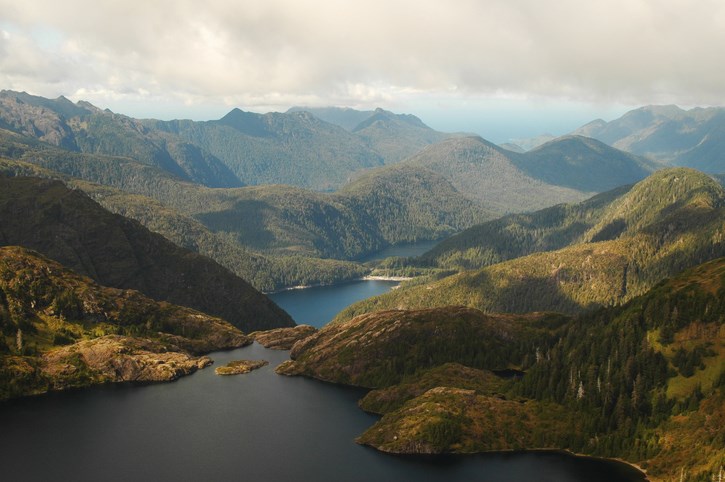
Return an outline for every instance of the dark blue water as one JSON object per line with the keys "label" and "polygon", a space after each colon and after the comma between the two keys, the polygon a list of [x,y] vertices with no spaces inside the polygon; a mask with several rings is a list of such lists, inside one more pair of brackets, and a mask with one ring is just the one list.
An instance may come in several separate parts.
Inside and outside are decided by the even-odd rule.
{"label": "dark blue water", "polygon": [[[301,481],[305,482],[390,481],[452,482],[463,481],[518,482],[529,480],[543,482],[601,482],[645,480],[640,473],[624,464],[557,453],[515,453],[437,458],[390,456],[356,444],[353,440],[378,419],[357,409],[356,402],[365,392],[302,378],[278,377],[272,369],[288,357],[288,352],[267,350],[256,344],[249,347],[211,355],[217,365],[236,359],[266,359],[270,365],[244,376],[218,377],[210,367],[173,383],[139,386],[101,387],[0,403],[0,481],[132,481],[136,482],[189,481]],[[390,290],[395,282],[363,281],[341,285],[278,293],[272,297],[300,323],[322,326],[349,303]]]}
{"label": "dark blue water", "polygon": [[348,481],[470,481],[517,482],[529,480],[558,482],[643,481],[636,471],[622,464],[555,453],[502,454],[440,458],[395,457],[356,445],[353,440],[377,419],[357,409],[356,402],[364,392],[302,378],[288,378],[274,374],[273,367],[288,357],[286,352],[267,350],[256,344],[239,350],[212,354],[217,364],[240,358],[270,360],[270,365],[246,375],[219,378],[210,368],[172,383],[136,387],[126,386],[89,389],[0,404],[0,480],[5,481],[299,481],[331,482]]}
{"label": "dark blue water", "polygon": [[319,328],[325,325],[337,315],[341,310],[355,302],[387,292],[399,283],[390,281],[356,281],[330,286],[288,290],[269,295],[279,306],[289,313],[298,324],[308,324]]}

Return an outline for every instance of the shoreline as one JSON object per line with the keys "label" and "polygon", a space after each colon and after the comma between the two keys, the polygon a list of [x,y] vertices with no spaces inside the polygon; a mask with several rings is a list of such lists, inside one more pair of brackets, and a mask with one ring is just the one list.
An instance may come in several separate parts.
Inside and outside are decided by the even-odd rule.
{"label": "shoreline", "polygon": [[262,292],[266,295],[272,295],[288,291],[322,287],[330,287],[358,281],[386,281],[401,282],[413,279],[413,277],[393,276],[388,276],[366,275],[367,276],[326,284],[327,283],[322,283],[307,285],[299,285],[291,286],[268,292]]}

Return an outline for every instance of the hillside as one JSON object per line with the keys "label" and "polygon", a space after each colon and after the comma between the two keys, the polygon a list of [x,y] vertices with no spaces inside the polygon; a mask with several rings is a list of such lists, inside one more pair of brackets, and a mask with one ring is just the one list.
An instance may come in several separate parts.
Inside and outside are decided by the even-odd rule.
{"label": "hillside", "polygon": [[594,121],[578,129],[573,133],[594,138],[622,150],[654,159],[666,161],[673,165],[691,167],[710,173],[725,173],[725,109],[719,107],[684,110],[674,105],[668,106],[648,106],[633,110],[619,118],[608,122],[601,120]]}
{"label": "hillside", "polygon": [[638,181],[646,177],[659,166],[642,158],[610,147],[596,140],[579,136],[564,136],[546,143],[519,156],[516,165],[532,177],[554,185],[567,187],[581,191],[598,192],[608,191],[616,187]]}
{"label": "hillside", "polygon": [[161,236],[151,232],[136,222],[108,212],[79,190],[70,190],[60,182],[28,178],[0,178],[0,245],[19,245],[36,250],[72,269],[110,287],[135,289],[153,298],[184,305],[221,317],[244,330],[289,326],[294,323],[286,313],[244,281],[210,259],[180,248]]}
{"label": "hillside", "polygon": [[622,184],[637,182],[651,172],[652,168],[643,160],[582,137],[574,137],[558,139],[527,153],[517,153],[501,148],[478,137],[466,137],[449,139],[429,147],[403,162],[405,166],[429,169],[446,177],[461,193],[500,213],[529,211],[564,202],[581,201],[595,192],[612,189]]}
{"label": "hillside", "polygon": [[363,140],[367,146],[380,155],[386,164],[392,164],[409,157],[429,145],[455,135],[432,130],[417,117],[409,114],[396,114],[379,108],[372,111],[361,111],[349,108],[337,107],[292,107],[286,112],[308,112],[326,122],[337,125],[355,134]]}
{"label": "hillside", "polygon": [[352,173],[365,169],[382,165],[383,159],[367,147],[361,139],[342,128],[322,121],[306,112],[256,114],[235,109],[219,120],[205,122],[183,121],[144,121],[144,125],[151,130],[169,133],[203,149],[220,159],[242,183],[250,185],[271,184],[287,184],[322,191],[335,190],[345,183]]}
{"label": "hillside", "polygon": [[[410,284],[394,292],[353,305],[337,317],[341,320],[373,310],[396,308],[419,308],[459,304],[487,311],[521,312],[550,310],[573,313],[599,306],[619,304],[645,292],[662,279],[699,263],[725,254],[723,235],[725,231],[725,192],[720,185],[708,176],[690,169],[677,168],[657,172],[635,186],[606,207],[592,227],[574,225],[576,230],[587,229],[580,236],[581,241],[555,251],[541,252],[499,263],[477,270],[464,272],[437,281],[425,280]],[[481,252],[492,260],[498,253],[484,245]]]}
{"label": "hillside", "polygon": [[[441,176],[430,171],[410,172],[412,182],[396,170],[371,171],[338,193],[327,194],[281,185],[256,186],[234,189],[211,189],[184,181],[156,168],[137,163],[129,159],[73,153],[36,144],[26,138],[0,131],[0,152],[51,170],[92,182],[120,189],[128,193],[152,198],[182,216],[192,219],[231,242],[261,255],[322,257],[326,258],[351,259],[392,244],[423,239],[437,239],[491,217],[488,211],[460,194]],[[110,206],[119,213],[122,206]],[[300,271],[309,269],[300,265]]]}
{"label": "hillside", "polygon": [[427,126],[418,118],[412,115],[396,114],[378,108],[367,118],[358,124],[352,131],[365,141],[367,145],[384,158],[386,164],[396,163],[413,155],[425,147],[443,140],[452,135],[436,131]]}
{"label": "hillside", "polygon": [[32,251],[16,246],[0,248],[0,400],[55,390],[112,382],[140,382],[173,380],[210,364],[211,359],[193,356],[201,353],[244,346],[253,341],[227,322],[191,309],[152,300],[133,290],[121,290],[101,286]]}
{"label": "hillside", "polygon": [[229,187],[243,185],[223,162],[196,146],[162,132],[148,130],[139,120],[100,109],[86,102],[74,103],[63,97],[53,100],[11,91],[0,91],[0,126],[18,133],[70,151],[132,158],[141,163],[159,168],[181,178],[214,187]]}
{"label": "hillside", "polygon": [[[294,345],[290,360],[276,369],[284,375],[303,375],[337,383],[377,388],[360,401],[362,407],[385,415],[359,438],[358,442],[391,453],[468,453],[494,450],[561,449],[599,456],[621,458],[646,469],[649,480],[710,480],[725,460],[723,423],[725,414],[725,257],[695,267],[664,282],[620,307],[602,309],[573,318],[552,314],[502,315],[455,307],[411,311],[393,310],[362,315],[348,321],[329,325]],[[489,369],[518,367],[517,376],[506,381],[493,375]]]}

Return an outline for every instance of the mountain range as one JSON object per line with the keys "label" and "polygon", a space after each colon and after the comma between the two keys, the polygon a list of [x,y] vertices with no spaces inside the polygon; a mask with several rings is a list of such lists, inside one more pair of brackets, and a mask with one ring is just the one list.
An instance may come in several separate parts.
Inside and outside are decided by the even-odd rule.
{"label": "mountain range", "polygon": [[[667,165],[690,167],[713,174],[725,173],[725,110],[721,107],[694,108],[686,110],[674,105],[650,105],[629,111],[619,118],[607,122],[601,119],[594,120],[573,131],[572,134],[596,139],[618,149]],[[527,150],[554,139],[549,134],[536,138],[513,141]]]}
{"label": "mountain range", "polygon": [[621,188],[578,205],[556,207],[528,215],[513,216],[472,228],[458,235],[422,258],[440,268],[479,267],[437,280],[425,279],[382,296],[363,301],[342,312],[336,319],[341,320],[373,310],[396,308],[424,308],[457,304],[494,312],[558,311],[569,314],[622,303],[645,292],[665,277],[674,275],[691,266],[725,254],[724,232],[725,191],[718,182],[698,171],[686,168],[672,168],[658,171],[630,188]]}

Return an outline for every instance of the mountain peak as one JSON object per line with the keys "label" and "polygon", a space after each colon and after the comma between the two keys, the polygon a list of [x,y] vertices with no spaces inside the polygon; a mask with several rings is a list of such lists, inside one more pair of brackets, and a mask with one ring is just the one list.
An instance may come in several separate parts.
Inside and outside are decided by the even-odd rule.
{"label": "mountain peak", "polygon": [[267,125],[262,115],[250,112],[247,112],[235,107],[222,118],[214,122],[231,127],[247,135],[254,137],[269,137],[270,133]]}

